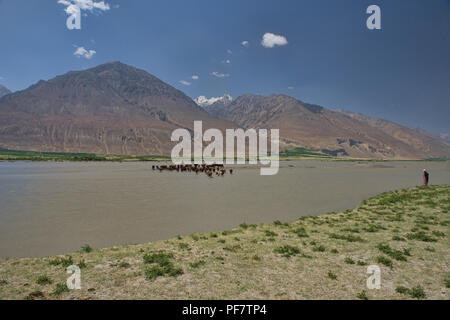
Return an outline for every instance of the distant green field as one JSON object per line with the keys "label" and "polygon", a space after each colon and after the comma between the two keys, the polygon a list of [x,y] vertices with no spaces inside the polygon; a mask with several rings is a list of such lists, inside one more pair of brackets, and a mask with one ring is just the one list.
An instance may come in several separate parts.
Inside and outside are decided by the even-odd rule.
{"label": "distant green field", "polygon": [[283,152],[279,153],[281,157],[314,157],[329,158],[333,158],[332,156],[317,152],[306,148],[301,147],[297,147],[292,149],[287,149]]}
{"label": "distant green field", "polygon": [[169,157],[153,155],[143,156],[112,155],[99,155],[87,153],[70,153],[48,152],[23,151],[19,150],[14,150],[0,149],[0,160],[15,161],[147,161],[166,160],[170,159]]}
{"label": "distant green field", "polygon": [[[157,155],[138,156],[118,155],[99,155],[88,153],[76,153],[54,152],[42,152],[17,150],[0,149],[0,160],[15,161],[156,161],[161,160],[166,161],[170,160],[170,157]],[[280,158],[298,158],[303,157],[320,158],[333,159],[334,157],[307,149],[308,148],[297,147],[297,148],[286,150],[280,153]]]}
{"label": "distant green field", "polygon": [[449,161],[450,159],[450,158],[429,158],[425,159],[425,161]]}

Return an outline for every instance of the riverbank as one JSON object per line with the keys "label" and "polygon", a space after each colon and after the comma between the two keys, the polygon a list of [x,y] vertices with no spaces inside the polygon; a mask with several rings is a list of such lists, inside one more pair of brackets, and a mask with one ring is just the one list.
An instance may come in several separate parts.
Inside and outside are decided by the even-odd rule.
{"label": "riverbank", "polygon": [[[242,224],[237,228],[228,231],[180,236],[170,240],[144,244],[123,246],[95,250],[86,245],[78,252],[69,255],[32,259],[9,259],[0,261],[0,299],[371,299],[450,299],[450,245],[449,236],[450,214],[450,185],[409,188],[384,194],[366,200],[354,210],[302,218],[290,223],[278,222],[255,225]],[[81,266],[81,290],[67,290],[64,284],[68,276],[65,269],[71,263]],[[367,265],[379,265],[381,269],[381,290],[370,290],[366,288]]]}
{"label": "riverbank", "polygon": [[169,161],[170,157],[157,155],[139,156],[115,155],[99,155],[87,153],[71,153],[49,152],[23,151],[19,150],[10,150],[0,149],[0,161],[37,161],[41,162],[52,161],[60,162],[65,161],[80,162],[124,162],[147,161]]}
{"label": "riverbank", "polygon": [[[75,153],[53,152],[43,152],[14,150],[0,149],[0,161],[30,161],[45,162],[49,161],[60,162],[66,161],[73,162],[145,162],[149,161],[160,162],[171,162],[171,157],[160,155],[135,156],[131,155],[100,155],[88,153]],[[444,158],[416,159],[389,159],[338,157],[320,153],[304,148],[293,148],[295,149],[282,151],[279,156],[280,161],[314,160],[317,161],[340,161],[355,162],[359,161],[366,162],[395,161],[449,161],[450,159]]]}

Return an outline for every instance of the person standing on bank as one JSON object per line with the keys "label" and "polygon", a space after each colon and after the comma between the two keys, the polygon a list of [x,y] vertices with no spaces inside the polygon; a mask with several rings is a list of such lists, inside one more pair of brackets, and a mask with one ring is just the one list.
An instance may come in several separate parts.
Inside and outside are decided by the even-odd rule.
{"label": "person standing on bank", "polygon": [[428,186],[429,180],[429,174],[426,169],[424,169],[423,178],[423,182],[424,186]]}

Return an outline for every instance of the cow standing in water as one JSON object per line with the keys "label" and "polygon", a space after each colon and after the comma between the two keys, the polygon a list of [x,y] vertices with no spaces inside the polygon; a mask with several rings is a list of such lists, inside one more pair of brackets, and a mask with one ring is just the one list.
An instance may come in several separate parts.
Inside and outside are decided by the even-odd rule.
{"label": "cow standing in water", "polygon": [[424,169],[423,178],[423,182],[424,186],[428,186],[429,180],[429,174],[426,169]]}

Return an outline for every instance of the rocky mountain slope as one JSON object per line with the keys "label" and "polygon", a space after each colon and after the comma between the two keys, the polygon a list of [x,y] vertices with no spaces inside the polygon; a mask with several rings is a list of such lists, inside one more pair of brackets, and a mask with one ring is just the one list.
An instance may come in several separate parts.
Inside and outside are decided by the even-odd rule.
{"label": "rocky mountain slope", "polygon": [[119,62],[111,62],[84,71],[73,71],[46,81],[41,80],[27,89],[8,94],[0,98],[0,148],[20,150],[132,155],[169,155],[174,144],[170,139],[172,131],[178,128],[192,129],[195,120],[202,120],[204,129],[211,128],[222,129],[239,127],[250,128],[279,128],[282,141],[281,148],[305,147],[332,155],[371,158],[400,159],[414,159],[436,157],[450,157],[450,146],[443,139],[387,121],[347,112],[336,112],[314,105],[308,104],[284,95],[271,95],[267,96],[245,95],[234,100],[229,96],[211,99],[196,99],[197,103],[180,91],[174,88],[147,72]]}
{"label": "rocky mountain slope", "polygon": [[441,141],[396,124],[374,125],[375,120],[368,121],[348,113],[332,111],[316,105],[307,104],[288,96],[280,95],[259,96],[248,94],[238,98],[225,107],[208,109],[212,115],[232,121],[245,128],[279,128],[284,148],[299,146],[311,148],[328,154],[344,156],[395,159],[408,159],[450,156],[450,147]]}
{"label": "rocky mountain slope", "polygon": [[419,128],[409,128],[387,120],[377,118],[369,117],[365,115],[342,110],[338,111],[354,119],[356,119],[373,127],[379,129],[393,137],[409,145],[413,146],[418,150],[426,153],[432,155],[444,156],[445,152],[443,152],[449,145],[446,137],[436,134],[431,133]]}
{"label": "rocky mountain slope", "polygon": [[185,94],[146,72],[119,62],[111,62],[87,70],[70,72],[47,81],[42,80],[27,89],[0,98],[0,148],[41,151],[74,152],[86,152],[100,154],[122,154],[143,155],[160,154],[169,155],[173,144],[169,141],[172,131],[178,128],[192,129],[194,120],[202,120],[205,128],[212,127],[222,129],[235,126],[227,121],[218,119],[210,115]]}
{"label": "rocky mountain slope", "polygon": [[2,85],[0,83],[0,98],[3,97],[3,96],[8,94],[12,92],[11,91]]}

